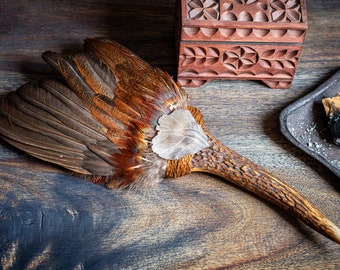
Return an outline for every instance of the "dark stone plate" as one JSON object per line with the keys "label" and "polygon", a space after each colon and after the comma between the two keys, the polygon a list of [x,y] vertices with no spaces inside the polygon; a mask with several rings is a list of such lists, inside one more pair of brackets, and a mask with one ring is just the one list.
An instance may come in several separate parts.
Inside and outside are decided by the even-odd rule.
{"label": "dark stone plate", "polygon": [[322,99],[326,97],[334,97],[340,90],[340,70],[314,91],[290,105],[281,112],[280,118],[281,132],[295,145],[319,161],[331,170],[336,175],[340,178],[340,146],[333,144],[326,126],[326,118],[322,103]]}

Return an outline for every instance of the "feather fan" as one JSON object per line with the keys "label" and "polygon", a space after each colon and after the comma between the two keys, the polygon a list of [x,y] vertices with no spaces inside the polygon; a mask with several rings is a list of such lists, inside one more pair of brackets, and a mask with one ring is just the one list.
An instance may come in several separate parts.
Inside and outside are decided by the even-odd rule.
{"label": "feather fan", "polygon": [[35,84],[24,85],[0,100],[0,136],[7,142],[31,155],[46,161],[57,164],[77,173],[87,176],[90,181],[102,184],[110,188],[131,186],[140,187],[151,187],[165,178],[177,177],[194,172],[206,172],[220,176],[252,192],[290,212],[318,231],[340,244],[340,230],[296,191],[249,160],[241,156],[222,144],[206,130],[201,113],[189,103],[186,93],[171,78],[167,73],[152,67],[122,45],[110,40],[99,38],[85,40],[83,53],[73,55],[63,55],[52,52],[43,53],[43,58],[64,76],[65,82],[47,79]]}

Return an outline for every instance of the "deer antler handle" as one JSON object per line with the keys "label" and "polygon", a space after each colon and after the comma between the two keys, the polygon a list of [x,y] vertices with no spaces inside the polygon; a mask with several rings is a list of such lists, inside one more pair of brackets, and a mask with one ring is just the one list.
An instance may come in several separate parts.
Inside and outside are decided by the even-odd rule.
{"label": "deer antler handle", "polygon": [[320,233],[332,240],[340,244],[340,229],[334,224],[295,190],[280,180],[270,174],[258,165],[227,147],[215,138],[204,126],[203,115],[195,108],[189,106],[189,109],[195,117],[196,121],[202,126],[204,131],[207,135],[210,146],[202,149],[200,152],[182,159],[168,162],[167,177],[177,177],[194,172],[201,172],[213,174],[221,177],[241,187],[276,205],[294,215],[302,221]]}

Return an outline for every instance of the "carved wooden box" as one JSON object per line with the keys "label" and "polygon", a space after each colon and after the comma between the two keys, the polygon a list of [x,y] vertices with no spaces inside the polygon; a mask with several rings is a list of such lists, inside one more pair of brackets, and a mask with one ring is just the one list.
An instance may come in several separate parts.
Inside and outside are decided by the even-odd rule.
{"label": "carved wooden box", "polygon": [[289,88],[293,79],[300,55],[307,28],[307,16],[305,0],[177,0],[177,24],[176,28],[178,56],[178,70],[177,81],[181,86],[194,87],[200,86],[206,82],[215,79],[233,79],[260,80],[272,88]]}

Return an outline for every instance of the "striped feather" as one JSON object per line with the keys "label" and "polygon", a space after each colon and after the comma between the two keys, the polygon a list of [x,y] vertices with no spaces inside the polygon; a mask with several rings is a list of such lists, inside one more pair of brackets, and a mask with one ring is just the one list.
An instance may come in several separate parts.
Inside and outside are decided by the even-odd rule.
{"label": "striped feather", "polygon": [[166,160],[151,151],[151,140],[156,134],[157,121],[164,114],[168,114],[178,108],[185,108],[188,102],[185,92],[178,87],[166,73],[150,66],[130,51],[117,43],[106,39],[87,39],[84,44],[84,51],[75,55],[63,55],[53,52],[44,52],[43,59],[61,73],[67,84],[54,80],[46,79],[36,84],[26,84],[0,101],[0,134],[9,143],[36,157],[59,165],[78,173],[92,176],[91,181],[103,183],[110,187],[133,185],[149,185],[160,181],[165,172]]}

